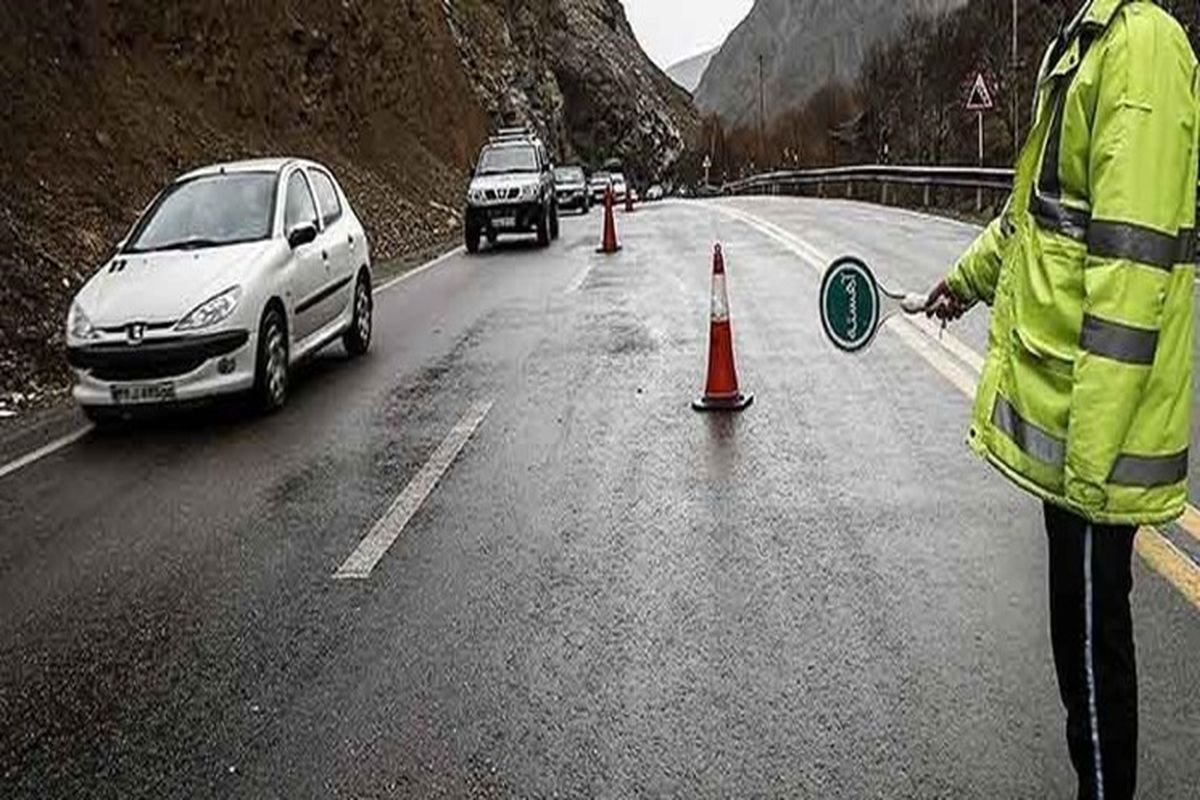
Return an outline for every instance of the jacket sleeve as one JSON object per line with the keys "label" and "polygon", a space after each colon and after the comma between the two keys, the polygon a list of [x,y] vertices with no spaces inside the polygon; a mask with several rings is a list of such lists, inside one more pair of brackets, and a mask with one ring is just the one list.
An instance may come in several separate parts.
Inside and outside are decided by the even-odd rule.
{"label": "jacket sleeve", "polygon": [[995,220],[979,235],[946,278],[947,286],[961,299],[968,302],[982,301],[991,306],[1002,263],[1002,251],[1004,240],[1010,233],[1006,207],[1005,212]]}
{"label": "jacket sleeve", "polygon": [[1083,317],[1077,357],[1074,366],[1065,469],[1065,491],[1068,501],[1086,511],[1104,508],[1105,490],[1145,391],[1155,359],[1167,291],[1174,266],[1181,261],[1180,229],[1184,220],[1188,181],[1195,182],[1196,62],[1184,63],[1177,49],[1161,46],[1168,34],[1161,19],[1129,7],[1117,17],[1105,51],[1096,96],[1089,152],[1089,184],[1092,212],[1083,271]]}

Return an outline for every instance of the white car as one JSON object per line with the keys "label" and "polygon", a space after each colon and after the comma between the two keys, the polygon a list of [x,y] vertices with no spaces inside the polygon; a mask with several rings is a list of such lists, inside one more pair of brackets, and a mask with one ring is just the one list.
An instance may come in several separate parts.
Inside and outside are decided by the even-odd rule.
{"label": "white car", "polygon": [[67,320],[68,360],[74,372],[74,397],[88,416],[102,422],[124,414],[132,406],[186,402],[219,395],[250,392],[263,410],[274,410],[286,403],[291,366],[340,338],[351,355],[365,354],[371,341],[373,304],[370,252],[362,225],[330,171],[318,164],[297,159],[272,159],[216,165],[191,172],[175,180],[151,203],[111,259],[85,284],[73,301]]}
{"label": "white car", "polygon": [[612,176],[612,183],[614,195],[614,200],[618,202],[624,202],[627,191],[627,182],[623,173],[614,173]]}

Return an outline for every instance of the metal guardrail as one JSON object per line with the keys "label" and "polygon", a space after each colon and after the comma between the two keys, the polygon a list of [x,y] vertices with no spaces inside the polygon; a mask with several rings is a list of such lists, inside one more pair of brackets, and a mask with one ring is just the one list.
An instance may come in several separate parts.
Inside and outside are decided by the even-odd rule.
{"label": "metal guardrail", "polygon": [[863,183],[891,184],[935,188],[959,188],[964,189],[1010,191],[1015,173],[1010,169],[967,167],[874,165],[853,166],[765,173],[725,184],[722,188],[724,194],[742,194],[765,191],[774,191],[795,187]]}
{"label": "metal guardrail", "polygon": [[947,188],[1003,192],[1011,191],[1015,173],[1013,169],[948,166],[936,166],[858,165],[832,168],[769,172],[725,184],[720,190],[723,194],[773,193],[801,187],[816,186],[823,190],[825,184],[845,184],[849,189],[856,183],[879,184],[882,188],[883,202],[887,203],[887,188],[891,185],[924,187],[924,205],[930,205],[929,189]]}

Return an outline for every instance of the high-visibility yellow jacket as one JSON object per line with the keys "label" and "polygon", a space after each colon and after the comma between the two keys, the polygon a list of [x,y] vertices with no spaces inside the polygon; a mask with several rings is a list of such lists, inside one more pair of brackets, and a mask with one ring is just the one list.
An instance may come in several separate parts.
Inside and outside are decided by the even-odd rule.
{"label": "high-visibility yellow jacket", "polygon": [[1193,294],[1197,244],[1195,230],[1198,145],[1200,138],[1200,79],[1196,57],[1183,30],[1169,14],[1149,0],[1093,0],[1046,54],[1038,85],[1035,124],[1019,158],[1014,190],[1004,214],[984,231],[946,280],[960,298],[983,301],[992,306],[987,359],[978,389],[969,443],[1023,489],[1101,524],[1156,524],[1178,517],[1185,507],[1192,394]]}

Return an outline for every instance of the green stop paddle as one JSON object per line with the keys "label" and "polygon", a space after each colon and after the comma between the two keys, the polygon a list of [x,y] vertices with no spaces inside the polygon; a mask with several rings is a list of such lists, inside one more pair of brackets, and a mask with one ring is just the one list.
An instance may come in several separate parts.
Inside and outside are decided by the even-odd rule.
{"label": "green stop paddle", "polygon": [[848,256],[839,259],[830,266],[823,277],[820,292],[820,309],[822,324],[827,337],[836,348],[849,353],[859,353],[871,345],[879,329],[890,318],[900,312],[913,315],[925,312],[927,298],[922,294],[894,292],[881,287],[871,270],[860,258]]}

